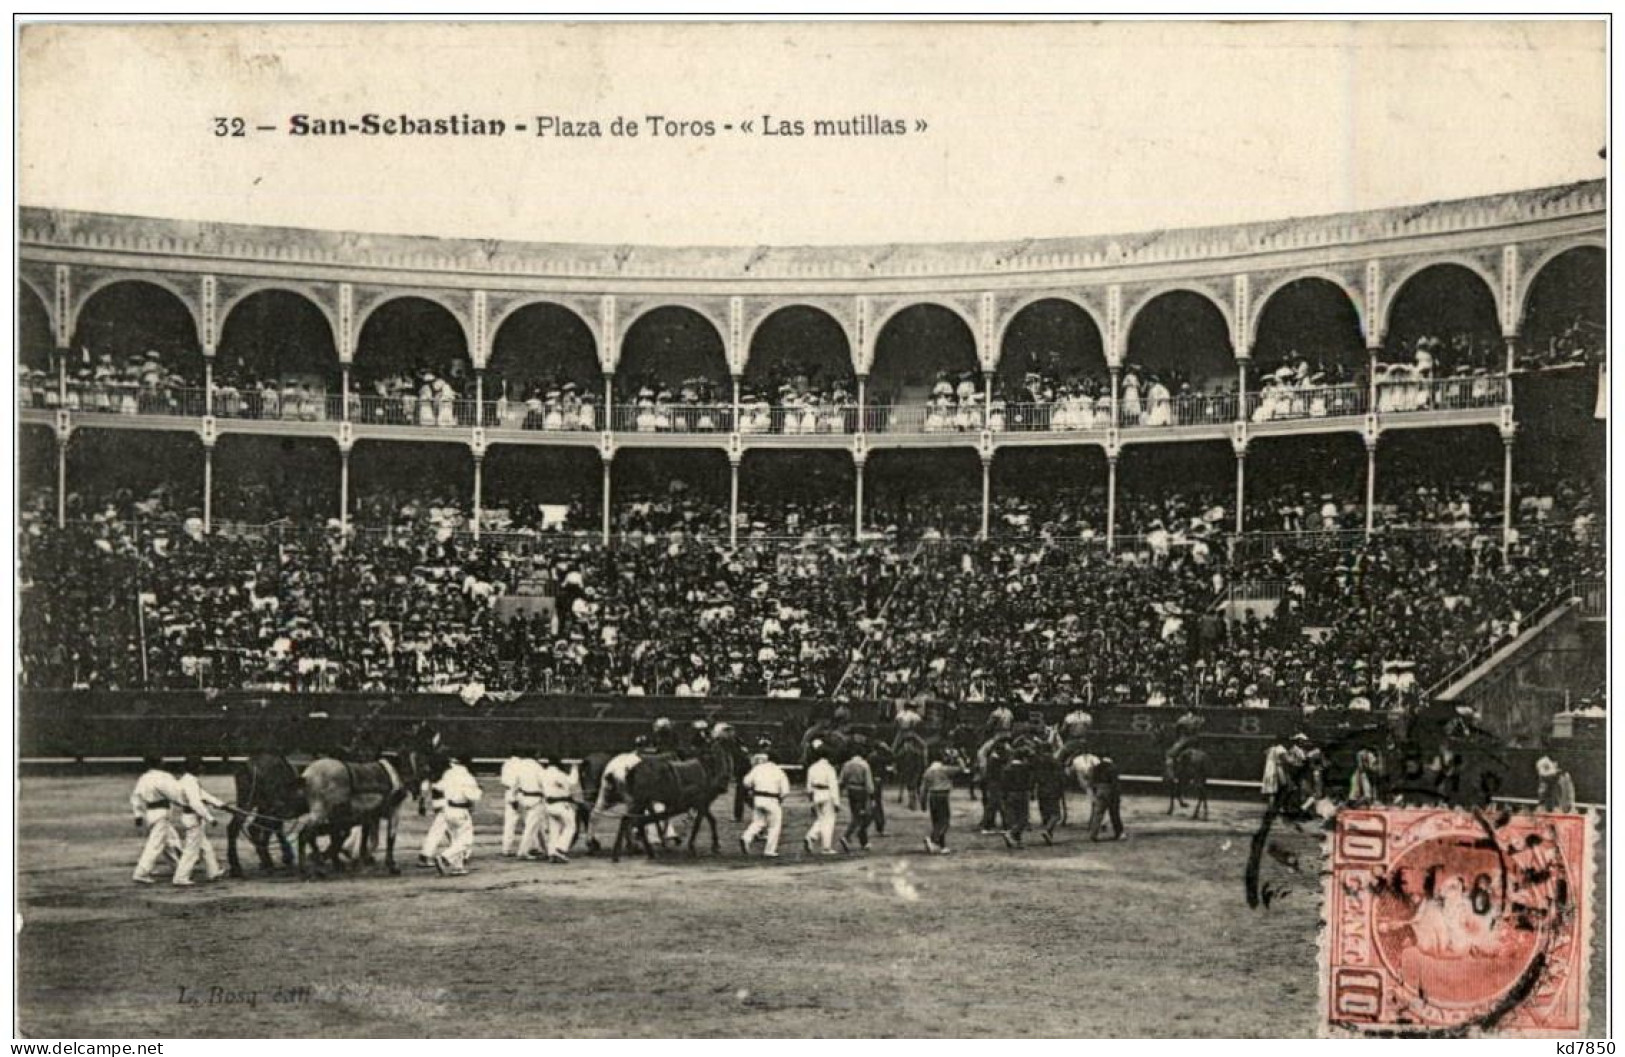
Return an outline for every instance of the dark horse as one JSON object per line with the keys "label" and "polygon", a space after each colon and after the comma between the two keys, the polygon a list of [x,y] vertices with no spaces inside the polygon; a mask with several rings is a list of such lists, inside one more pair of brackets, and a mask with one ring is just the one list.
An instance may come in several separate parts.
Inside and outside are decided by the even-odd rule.
{"label": "dark horse", "polygon": [[648,856],[653,859],[654,849],[647,832],[648,825],[693,812],[687,843],[689,854],[695,854],[694,843],[702,821],[709,823],[714,855],[720,851],[717,826],[711,807],[714,800],[726,791],[732,775],[732,762],[724,746],[713,742],[705,746],[698,759],[680,760],[665,756],[645,757],[627,773],[626,795],[630,805],[626,816],[620,821],[611,858],[616,862],[631,833],[640,832]]}
{"label": "dark horse", "polygon": [[236,807],[227,826],[227,848],[230,873],[234,878],[243,876],[237,845],[239,835],[246,832],[256,851],[263,871],[269,872],[274,869],[269,847],[273,835],[279,843],[283,867],[294,865],[294,851],[283,828],[308,810],[299,774],[285,757],[266,753],[249,756],[235,772]]}
{"label": "dark horse", "polygon": [[1188,792],[1195,797],[1196,803],[1191,816],[1195,820],[1209,818],[1207,794],[1207,784],[1211,771],[1211,760],[1207,753],[1195,745],[1192,736],[1174,742],[1165,754],[1163,778],[1169,794],[1168,814],[1174,814],[1176,802],[1179,808],[1189,806],[1185,798]]}
{"label": "dark horse", "polygon": [[599,842],[592,832],[591,820],[593,810],[598,798],[607,764],[612,757],[607,753],[588,753],[580,762],[577,773],[582,791],[582,801],[577,804],[577,824],[576,839],[583,842],[591,855],[599,851]]}
{"label": "dark horse", "polygon": [[986,777],[981,771],[981,752],[984,742],[979,728],[969,723],[961,722],[950,729],[946,737],[946,745],[957,753],[963,762],[969,798],[976,800],[978,787],[986,794]]}
{"label": "dark horse", "polygon": [[929,752],[927,742],[917,734],[903,737],[894,754],[894,769],[899,786],[897,802],[902,803],[906,794],[909,810],[919,810],[918,787],[927,765]]}

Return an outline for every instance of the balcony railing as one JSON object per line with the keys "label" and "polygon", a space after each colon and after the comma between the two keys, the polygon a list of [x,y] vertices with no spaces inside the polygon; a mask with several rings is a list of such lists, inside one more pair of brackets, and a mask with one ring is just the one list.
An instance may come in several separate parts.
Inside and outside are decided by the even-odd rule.
{"label": "balcony railing", "polygon": [[1476,375],[1478,376],[1379,382],[1377,389],[1377,411],[1384,414],[1416,412],[1460,410],[1495,407],[1509,402],[1508,381],[1505,375]]}
{"label": "balcony railing", "polygon": [[1038,433],[1105,431],[1110,428],[1111,420],[1109,401],[1099,401],[1085,397],[1042,403],[1018,403],[1006,405],[1001,411],[996,404],[989,416],[991,432]]}
{"label": "balcony railing", "polygon": [[374,394],[363,394],[352,398],[352,420],[360,424],[449,428],[474,426],[476,417],[476,400],[455,398],[425,399],[409,394],[382,396]]}
{"label": "balcony railing", "polygon": [[343,415],[342,397],[324,392],[300,393],[287,393],[270,389],[262,390],[251,389],[242,391],[229,387],[216,387],[213,396],[213,410],[217,417],[239,419],[317,422],[339,420]]}
{"label": "balcony railing", "polygon": [[1247,421],[1256,424],[1272,422],[1362,416],[1367,413],[1369,402],[1369,388],[1359,385],[1341,385],[1311,388],[1277,387],[1247,394]]}
{"label": "balcony railing", "polygon": [[795,436],[848,434],[855,431],[857,423],[857,405],[838,405],[809,407],[748,405],[741,408],[738,432],[749,435],[774,435]]}
{"label": "balcony railing", "polygon": [[200,417],[205,413],[205,390],[201,388],[145,388],[131,385],[70,383],[67,390],[67,409],[81,413],[143,416]]}
{"label": "balcony railing", "polygon": [[732,431],[733,410],[731,405],[706,405],[669,404],[665,405],[614,406],[614,428],[617,432],[638,433],[724,433]]}
{"label": "balcony railing", "polygon": [[600,409],[594,404],[583,404],[570,408],[559,404],[528,404],[524,401],[486,401],[484,408],[483,424],[486,428],[560,433],[598,431],[603,425]]}
{"label": "balcony railing", "polygon": [[1119,401],[1119,411],[1122,428],[1159,428],[1202,425],[1225,425],[1235,421],[1238,398],[1236,394],[1185,394],[1164,399],[1148,399],[1142,396],[1138,401]]}
{"label": "balcony railing", "polygon": [[874,433],[935,435],[983,431],[988,420],[981,405],[950,406],[930,405],[898,405],[864,408],[865,430]]}
{"label": "balcony railing", "polygon": [[18,382],[17,395],[19,409],[56,410],[60,405],[60,393],[57,383],[53,380],[47,383]]}
{"label": "balcony railing", "polygon": [[[1104,432],[1111,416],[1099,400],[1080,399],[1047,403],[946,406],[930,405],[871,406],[861,410],[862,427],[868,432],[898,435],[943,435],[963,433],[1035,433]],[[389,396],[349,394],[349,420],[361,424],[441,428],[482,426],[543,432],[591,432],[604,428],[603,411],[595,405],[534,407],[518,402],[486,401],[483,416],[472,398],[423,399],[412,393]],[[1503,374],[1439,379],[1383,380],[1376,388],[1376,412],[1386,415],[1499,407],[1509,402],[1509,379]],[[69,382],[65,408],[81,413],[202,418],[208,404],[203,388],[164,388]],[[220,386],[213,391],[213,415],[224,418],[270,421],[336,422],[344,418],[345,397],[336,392],[285,392]],[[1370,389],[1359,384],[1302,389],[1284,388],[1248,393],[1245,419],[1254,424],[1362,416],[1370,411]],[[1119,403],[1119,426],[1127,430],[1226,425],[1237,420],[1237,394],[1188,394],[1164,399]],[[726,433],[735,428],[732,405],[615,405],[612,422],[615,431],[631,433]],[[859,429],[860,411],[853,404],[830,407],[743,407],[738,432],[751,435],[848,435]],[[56,409],[60,403],[56,385],[19,384],[18,405],[25,409]]]}

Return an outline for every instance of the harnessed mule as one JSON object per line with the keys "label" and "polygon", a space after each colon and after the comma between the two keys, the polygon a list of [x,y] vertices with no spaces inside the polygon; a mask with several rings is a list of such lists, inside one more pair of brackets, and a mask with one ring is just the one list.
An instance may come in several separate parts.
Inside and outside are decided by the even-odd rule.
{"label": "harnessed mule", "polygon": [[294,824],[293,833],[297,834],[299,867],[308,879],[317,876],[316,863],[307,857],[320,833],[333,835],[334,860],[345,835],[358,826],[362,829],[361,860],[370,859],[369,843],[375,843],[379,822],[386,824],[385,864],[391,875],[400,873],[394,858],[400,808],[408,797],[419,798],[422,778],[431,774],[426,754],[414,748],[396,759],[382,758],[372,762],[354,763],[325,757],[313,761],[302,774],[307,810]]}
{"label": "harnessed mule", "polygon": [[[648,857],[653,858],[655,851],[646,831],[649,825],[674,817],[693,813],[687,843],[689,854],[695,854],[694,843],[702,820],[709,823],[714,855],[720,852],[717,824],[711,809],[712,802],[726,791],[732,772],[732,764],[724,747],[713,743],[706,747],[697,760],[678,760],[663,756],[647,757],[626,773],[625,792],[631,807],[619,824],[611,860],[617,861],[629,835],[640,831]],[[658,803],[662,810],[653,809]]]}
{"label": "harnessed mule", "polygon": [[294,851],[284,830],[286,824],[304,813],[307,808],[298,773],[285,757],[264,753],[251,756],[241,764],[235,775],[236,805],[227,828],[227,845],[230,874],[234,877],[243,877],[237,846],[238,835],[246,832],[257,853],[263,871],[270,872],[274,869],[269,847],[272,836],[279,841],[283,866],[290,867],[294,864]]}

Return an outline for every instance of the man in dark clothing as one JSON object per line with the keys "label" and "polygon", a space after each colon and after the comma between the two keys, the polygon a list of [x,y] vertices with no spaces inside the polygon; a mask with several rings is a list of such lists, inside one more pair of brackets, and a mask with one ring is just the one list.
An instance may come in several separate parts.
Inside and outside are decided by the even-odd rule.
{"label": "man in dark clothing", "polygon": [[1006,847],[1019,848],[1023,846],[1023,836],[1029,821],[1029,806],[1033,785],[1033,770],[1030,750],[1025,744],[1019,744],[1013,748],[1002,770],[1000,781],[1005,828],[1002,832]]}
{"label": "man in dark clothing", "polygon": [[890,747],[878,738],[867,743],[865,754],[871,769],[874,785],[873,795],[870,799],[870,811],[872,827],[877,836],[884,836],[886,821],[884,806],[884,782],[891,773],[894,765],[894,760]]}
{"label": "man in dark clothing", "polygon": [[870,806],[875,789],[872,770],[862,754],[854,752],[843,765],[839,773],[839,786],[848,799],[851,812],[849,824],[839,841],[843,851],[851,853],[851,838],[856,835],[861,850],[868,850],[868,830],[870,822]]}
{"label": "man in dark clothing", "polygon": [[748,798],[743,778],[752,770],[751,755],[745,747],[742,740],[731,726],[724,724],[719,727],[716,737],[717,743],[724,747],[730,761],[735,785],[733,809],[733,818],[736,823],[744,822]]}
{"label": "man in dark clothing", "polygon": [[652,746],[655,753],[665,755],[675,755],[677,748],[677,733],[670,719],[662,717],[655,720],[652,730]]}
{"label": "man in dark clothing", "polygon": [[1034,793],[1039,805],[1041,820],[1041,835],[1046,845],[1052,844],[1054,831],[1061,821],[1064,773],[1059,761],[1052,752],[1040,751],[1033,754],[1031,768]]}
{"label": "man in dark clothing", "polygon": [[1119,773],[1115,764],[1109,757],[1102,757],[1089,774],[1089,789],[1091,797],[1091,813],[1089,823],[1089,833],[1091,841],[1098,841],[1102,826],[1109,817],[1113,830],[1113,839],[1119,839],[1123,835],[1124,829],[1120,816],[1120,788]]}
{"label": "man in dark clothing", "polygon": [[983,815],[980,830],[984,836],[1002,832],[1002,774],[1009,756],[1009,742],[1002,738],[994,738],[982,751],[982,771]]}
{"label": "man in dark clothing", "polygon": [[921,778],[918,793],[920,799],[926,803],[930,814],[931,832],[924,842],[928,854],[950,854],[946,843],[951,816],[950,796],[953,788],[953,779],[960,771],[957,755],[949,759],[945,759],[940,749],[930,753],[930,761]]}

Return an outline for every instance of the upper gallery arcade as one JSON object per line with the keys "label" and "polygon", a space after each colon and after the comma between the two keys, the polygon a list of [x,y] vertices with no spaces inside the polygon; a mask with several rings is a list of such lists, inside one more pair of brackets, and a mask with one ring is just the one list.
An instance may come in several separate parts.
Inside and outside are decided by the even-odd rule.
{"label": "upper gallery arcade", "polygon": [[1383,348],[1407,289],[1439,272],[1453,273],[1494,314],[1494,323],[1509,341],[1518,335],[1532,288],[1545,266],[1577,247],[1604,247],[1606,187],[1592,182],[1409,207],[1224,227],[989,243],[808,247],[665,247],[574,245],[391,236],[128,217],[23,207],[20,213],[20,297],[37,303],[57,348],[72,348],[84,313],[121,284],[139,283],[171,295],[194,329],[197,353],[212,359],[239,313],[272,290],[324,322],[333,366],[348,367],[364,354],[368,328],[410,298],[456,340],[474,371],[487,369],[509,331],[540,311],[607,376],[624,366],[642,324],[676,324],[693,332],[696,355],[716,354],[719,373],[744,376],[777,314],[791,308],[818,320],[860,378],[886,369],[885,357],[916,316],[934,315],[945,344],[964,344],[972,370],[998,371],[1007,339],[1036,308],[1076,317],[1081,338],[1110,370],[1136,359],[1136,343],[1164,311],[1211,317],[1220,348],[1191,350],[1245,363],[1273,325],[1271,302],[1308,281],[1344,303],[1365,349]]}

